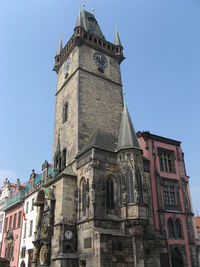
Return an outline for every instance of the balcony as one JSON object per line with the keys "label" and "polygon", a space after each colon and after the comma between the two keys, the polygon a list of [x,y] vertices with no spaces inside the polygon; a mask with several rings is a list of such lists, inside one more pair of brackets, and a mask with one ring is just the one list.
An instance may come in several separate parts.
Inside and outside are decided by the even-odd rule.
{"label": "balcony", "polygon": [[6,200],[3,206],[3,210],[5,210],[16,204],[21,201],[22,201],[25,195],[25,191],[21,191],[16,194],[12,196]]}

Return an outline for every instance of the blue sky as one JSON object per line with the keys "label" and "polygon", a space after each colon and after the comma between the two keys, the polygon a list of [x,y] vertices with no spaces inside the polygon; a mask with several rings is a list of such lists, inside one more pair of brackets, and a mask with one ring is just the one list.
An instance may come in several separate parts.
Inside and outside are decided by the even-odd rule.
{"label": "blue sky", "polygon": [[[122,78],[127,100],[128,107],[136,130],[148,130],[155,134],[182,141],[182,148],[185,153],[185,158],[187,173],[190,177],[190,184],[195,212],[200,211],[200,176],[200,162],[199,158],[200,148],[200,140],[199,136],[200,128],[200,104],[200,4],[199,0],[132,0],[126,1],[114,0],[88,1],[86,3],[86,9],[90,11],[94,5],[96,17],[107,40],[113,41],[115,26],[117,26],[124,49],[125,60],[122,64]],[[7,177],[14,182],[19,177],[21,181],[26,181],[29,177],[33,168],[39,173],[44,160],[52,161],[52,152],[55,102],[56,75],[52,70],[59,37],[62,32],[64,45],[72,35],[81,1],[71,0],[22,0],[14,1],[8,0],[1,3],[0,16],[0,56],[1,60],[0,69],[0,88],[1,92],[0,109],[0,183]]]}

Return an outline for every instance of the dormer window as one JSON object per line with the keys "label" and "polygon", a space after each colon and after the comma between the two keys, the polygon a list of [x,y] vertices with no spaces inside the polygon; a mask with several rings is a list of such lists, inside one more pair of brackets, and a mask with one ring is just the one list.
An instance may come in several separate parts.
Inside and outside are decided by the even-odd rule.
{"label": "dormer window", "polygon": [[93,17],[88,17],[88,20],[89,22],[94,24],[97,25],[97,22],[95,18]]}

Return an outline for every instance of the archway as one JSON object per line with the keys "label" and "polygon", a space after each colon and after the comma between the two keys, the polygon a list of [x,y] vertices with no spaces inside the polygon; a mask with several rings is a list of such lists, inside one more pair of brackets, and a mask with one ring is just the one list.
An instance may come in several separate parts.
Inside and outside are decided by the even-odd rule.
{"label": "archway", "polygon": [[25,267],[25,262],[23,260],[20,265],[20,267]]}
{"label": "archway", "polygon": [[172,267],[183,267],[184,265],[183,258],[178,248],[174,248],[172,251],[171,259],[172,261]]}

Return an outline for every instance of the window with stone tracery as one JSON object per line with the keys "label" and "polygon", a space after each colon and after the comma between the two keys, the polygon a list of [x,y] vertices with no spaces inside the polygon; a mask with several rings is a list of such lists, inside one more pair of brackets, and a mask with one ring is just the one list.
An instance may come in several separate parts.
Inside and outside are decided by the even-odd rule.
{"label": "window with stone tracery", "polygon": [[132,171],[128,169],[126,173],[126,185],[127,199],[127,203],[133,203],[134,201],[134,191],[133,178]]}
{"label": "window with stone tracery", "polygon": [[137,186],[139,197],[138,195],[139,199],[139,203],[143,203],[143,190],[142,183],[141,174],[139,170],[136,171],[136,176]]}
{"label": "window with stone tracery", "polygon": [[173,222],[170,218],[168,221],[168,237],[170,238],[174,238],[175,237],[174,226]]}
{"label": "window with stone tracery", "polygon": [[79,195],[80,199],[80,213],[81,217],[85,216],[86,212],[86,182],[85,178],[82,178],[80,185],[80,197]]}
{"label": "window with stone tracery", "polygon": [[175,169],[174,162],[175,158],[174,153],[175,152],[167,150],[160,148],[158,149],[160,164],[160,170],[164,172],[173,173],[175,173]]}
{"label": "window with stone tracery", "polygon": [[106,206],[108,210],[110,210],[114,208],[114,187],[113,182],[111,178],[108,178],[107,182],[106,183]]}

